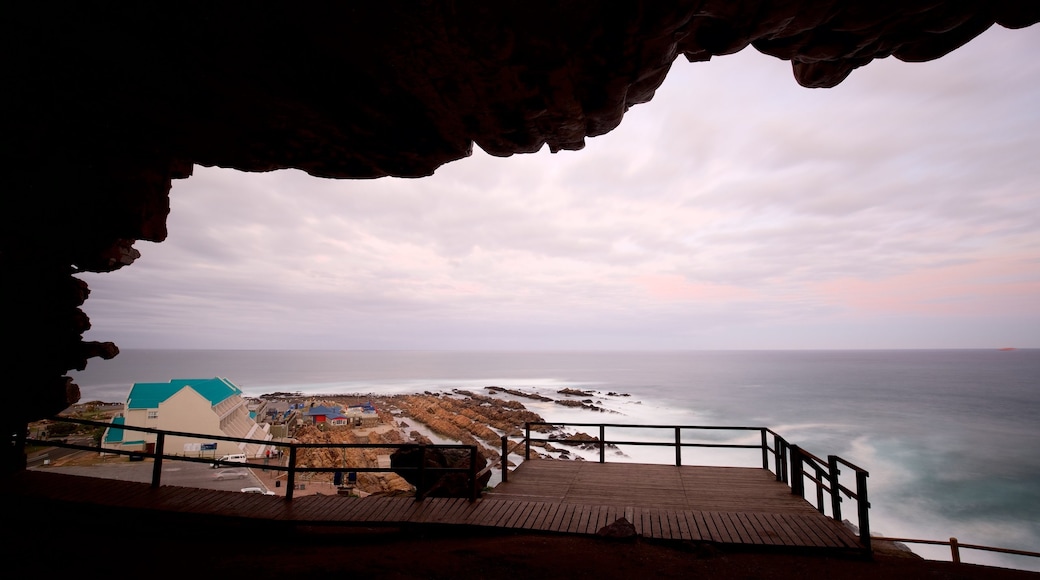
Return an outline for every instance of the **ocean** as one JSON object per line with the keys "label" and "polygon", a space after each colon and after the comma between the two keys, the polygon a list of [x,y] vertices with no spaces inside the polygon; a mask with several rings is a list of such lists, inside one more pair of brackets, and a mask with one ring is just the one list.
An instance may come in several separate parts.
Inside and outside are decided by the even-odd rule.
{"label": "ocean", "polygon": [[[522,400],[527,407],[553,422],[683,425],[740,425],[768,427],[817,456],[836,454],[870,471],[871,531],[886,536],[944,540],[955,536],[961,542],[1040,552],[1040,349],[1012,350],[562,352],[125,350],[112,361],[93,360],[85,371],[72,374],[82,390],[82,400],[123,401],[134,382],[166,381],[175,378],[227,377],[253,397],[280,390],[310,394],[398,394],[457,389],[482,390],[488,386],[527,390],[562,399],[555,392],[563,388],[595,391],[594,402],[608,413]],[[759,465],[758,452],[686,449],[683,464]],[[963,550],[963,561],[1040,571],[1040,559]],[[635,447],[610,460],[668,463],[675,459],[671,448]],[[927,557],[949,560],[948,548],[910,545],[911,549]],[[608,439],[632,439],[630,432],[608,431]],[[854,503],[846,499],[845,512],[854,515]]]}

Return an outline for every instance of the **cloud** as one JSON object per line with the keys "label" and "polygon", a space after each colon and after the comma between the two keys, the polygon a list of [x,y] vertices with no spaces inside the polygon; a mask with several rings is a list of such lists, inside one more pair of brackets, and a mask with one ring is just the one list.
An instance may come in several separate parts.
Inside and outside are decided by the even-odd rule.
{"label": "cloud", "polygon": [[85,307],[94,325],[87,338],[115,341],[125,347],[292,348],[848,348],[925,347],[1040,346],[1040,163],[1040,62],[1040,31],[994,29],[945,58],[929,63],[875,62],[829,91],[803,89],[794,82],[787,64],[749,50],[705,63],[677,63],[652,102],[632,108],[616,131],[590,140],[583,151],[494,157],[479,151],[422,179],[322,180],[294,170],[252,175],[203,166],[171,191],[170,239],[161,244],[138,243],[143,256],[130,268],[106,275],[84,275],[94,292]]}

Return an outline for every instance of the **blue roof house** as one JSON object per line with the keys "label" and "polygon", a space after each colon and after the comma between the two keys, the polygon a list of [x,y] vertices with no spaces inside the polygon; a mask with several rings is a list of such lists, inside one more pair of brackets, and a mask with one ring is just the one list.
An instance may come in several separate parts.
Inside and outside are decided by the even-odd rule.
{"label": "blue roof house", "polygon": [[[164,451],[169,454],[205,456],[243,453],[251,457],[263,457],[266,451],[272,448],[265,443],[271,440],[268,424],[260,425],[252,417],[239,388],[226,378],[206,379],[177,379],[164,383],[135,383],[128,394],[121,422],[112,421],[123,426],[147,427],[164,430],[245,438],[256,441],[248,443],[222,441],[201,437],[166,436]],[[154,434],[113,427],[109,429],[104,438],[105,446],[141,449],[155,443],[156,438]],[[202,445],[216,443],[216,450],[209,449],[203,454]]]}

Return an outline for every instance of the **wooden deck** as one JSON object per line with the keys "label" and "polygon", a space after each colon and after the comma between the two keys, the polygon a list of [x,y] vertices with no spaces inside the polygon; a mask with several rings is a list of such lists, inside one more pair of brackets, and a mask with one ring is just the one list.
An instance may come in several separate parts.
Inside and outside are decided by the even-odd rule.
{"label": "wooden deck", "polygon": [[410,498],[358,498],[312,495],[287,501],[282,497],[168,486],[153,489],[147,484],[29,471],[4,479],[0,488],[10,500],[28,505],[42,501],[201,515],[289,524],[390,525],[442,525],[487,527],[569,534],[590,534],[624,516],[642,537],[666,540],[701,541],[748,546],[860,550],[859,541],[848,529],[819,513],[763,469],[690,467],[613,463],[528,461],[509,474],[509,481],[475,502],[464,499],[432,498],[420,502]]}

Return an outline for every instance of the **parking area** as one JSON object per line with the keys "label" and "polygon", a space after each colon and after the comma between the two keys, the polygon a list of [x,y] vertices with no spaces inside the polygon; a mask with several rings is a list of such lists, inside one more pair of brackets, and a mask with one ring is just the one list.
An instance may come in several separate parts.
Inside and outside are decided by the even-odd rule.
{"label": "parking area", "polygon": [[[266,485],[254,473],[252,468],[243,467],[211,468],[210,464],[167,460],[163,462],[161,480],[162,485],[169,485],[229,491],[237,491],[249,487],[261,487],[266,489]],[[48,466],[42,465],[31,469],[81,476],[147,483],[151,481],[153,465],[151,461],[130,462],[124,459],[90,465]]]}

